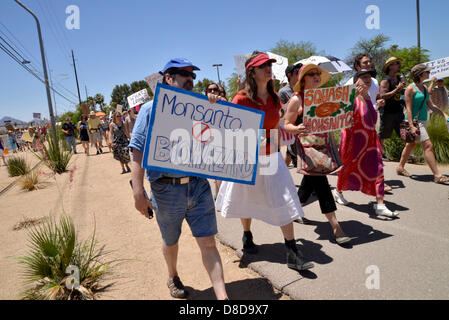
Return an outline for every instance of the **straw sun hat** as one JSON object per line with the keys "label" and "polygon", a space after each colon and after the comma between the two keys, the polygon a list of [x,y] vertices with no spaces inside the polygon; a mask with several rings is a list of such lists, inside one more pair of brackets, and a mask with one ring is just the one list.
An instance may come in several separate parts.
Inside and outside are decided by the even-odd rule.
{"label": "straw sun hat", "polygon": [[321,73],[321,78],[320,87],[326,83],[327,82],[328,82],[331,77],[331,73],[330,73],[319,66],[312,63],[305,63],[301,68],[298,75],[298,80],[293,89],[294,89],[295,92],[299,92],[303,90],[301,83],[302,78],[312,69],[318,69]]}

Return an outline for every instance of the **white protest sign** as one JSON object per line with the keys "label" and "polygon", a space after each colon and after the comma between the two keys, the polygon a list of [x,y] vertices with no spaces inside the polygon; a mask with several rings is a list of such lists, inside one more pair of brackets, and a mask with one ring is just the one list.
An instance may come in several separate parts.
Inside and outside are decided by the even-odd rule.
{"label": "white protest sign", "polygon": [[123,109],[123,106],[118,104],[116,107],[116,112],[122,113]]}
{"label": "white protest sign", "polygon": [[267,52],[267,54],[270,58],[277,59],[275,60],[277,61],[272,64],[272,68],[273,78],[280,81],[282,83],[288,83],[288,79],[285,74],[285,71],[288,65],[288,58],[269,52]]}
{"label": "white protest sign", "polygon": [[145,103],[151,100],[148,94],[147,89],[143,89],[127,97],[129,108],[135,107],[135,106],[144,104]]}
{"label": "white protest sign", "polygon": [[311,134],[317,134],[335,131],[346,128],[351,127],[353,123],[353,112],[355,97],[355,85],[351,85],[347,86],[341,86],[329,88],[311,89],[305,91],[304,100],[304,111],[303,122],[309,129]]}
{"label": "white protest sign", "polygon": [[260,130],[263,124],[264,112],[258,110],[221,101],[211,105],[206,97],[199,94],[162,84],[158,84],[153,102],[150,119],[150,123],[143,157],[142,166],[147,169],[229,181],[254,185],[257,169],[260,136]]}
{"label": "white protest sign", "polygon": [[245,80],[246,76],[245,63],[247,59],[252,55],[248,53],[248,54],[234,56],[234,59],[236,67],[236,72],[241,82],[242,82]]}
{"label": "white protest sign", "polygon": [[447,58],[443,58],[436,60],[424,63],[427,66],[432,68],[431,72],[430,70],[430,75],[428,80],[425,81],[430,81],[433,77],[440,78],[444,78],[449,77],[449,57],[445,57]]}
{"label": "white protest sign", "polygon": [[155,90],[157,83],[162,83],[163,79],[163,75],[159,72],[158,72],[146,77],[145,78],[153,94],[155,93]]}

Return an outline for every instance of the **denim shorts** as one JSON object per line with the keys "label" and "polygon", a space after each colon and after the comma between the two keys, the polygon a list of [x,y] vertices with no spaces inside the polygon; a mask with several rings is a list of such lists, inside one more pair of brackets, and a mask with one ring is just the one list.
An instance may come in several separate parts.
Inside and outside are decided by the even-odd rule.
{"label": "denim shorts", "polygon": [[197,178],[186,184],[169,184],[161,182],[157,180],[150,183],[151,187],[151,200],[164,243],[168,246],[175,245],[178,241],[181,234],[182,224],[185,218],[195,238],[206,237],[217,235],[217,225],[214,200],[213,199],[209,183],[207,179]]}

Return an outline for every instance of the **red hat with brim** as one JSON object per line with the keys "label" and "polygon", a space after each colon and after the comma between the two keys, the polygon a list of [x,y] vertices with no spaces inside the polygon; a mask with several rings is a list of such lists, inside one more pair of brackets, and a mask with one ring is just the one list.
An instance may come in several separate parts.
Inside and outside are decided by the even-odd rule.
{"label": "red hat with brim", "polygon": [[246,70],[250,70],[248,69],[252,67],[257,67],[265,63],[270,62],[272,63],[278,61],[275,59],[270,59],[268,55],[264,53],[261,53],[251,60],[246,67]]}

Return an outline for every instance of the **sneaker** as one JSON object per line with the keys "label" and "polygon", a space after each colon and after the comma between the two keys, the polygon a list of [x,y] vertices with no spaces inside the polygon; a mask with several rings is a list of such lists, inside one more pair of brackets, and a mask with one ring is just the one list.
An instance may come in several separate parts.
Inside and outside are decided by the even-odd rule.
{"label": "sneaker", "polygon": [[343,205],[347,205],[349,202],[344,198],[342,193],[336,192],[338,191],[334,190],[332,192],[335,200],[338,204]]}
{"label": "sneaker", "polygon": [[387,217],[394,218],[398,216],[399,214],[400,213],[390,211],[384,204],[374,204],[374,208],[376,215],[386,216]]}
{"label": "sneaker", "polygon": [[167,281],[167,285],[170,291],[170,295],[174,298],[186,298],[187,294],[188,293],[184,290],[184,286],[178,276],[176,276],[172,279],[169,278]]}
{"label": "sneaker", "polygon": [[291,248],[287,248],[287,264],[288,268],[298,271],[301,271],[309,269],[314,267],[314,263],[306,261],[305,260],[302,254],[299,250],[295,251]]}
{"label": "sneaker", "polygon": [[242,238],[243,246],[243,252],[246,253],[250,254],[254,254],[258,253],[258,250],[256,245],[254,244],[252,234],[251,232],[246,232],[248,233],[244,233]]}

